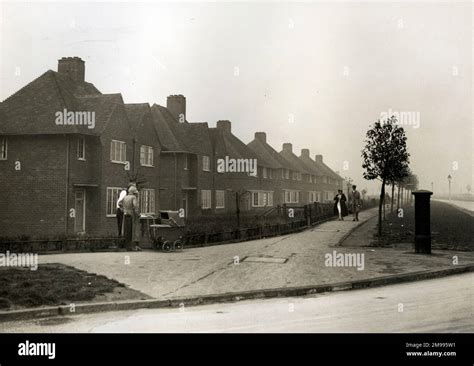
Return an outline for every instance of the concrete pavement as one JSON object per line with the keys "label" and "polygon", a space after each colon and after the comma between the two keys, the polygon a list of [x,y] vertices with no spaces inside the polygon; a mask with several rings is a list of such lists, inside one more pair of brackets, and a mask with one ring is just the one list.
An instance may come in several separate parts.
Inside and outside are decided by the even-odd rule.
{"label": "concrete pavement", "polygon": [[[432,256],[415,255],[411,250],[403,251],[391,248],[356,248],[336,247],[340,239],[356,226],[355,222],[333,220],[314,227],[303,232],[284,236],[239,243],[199,248],[190,248],[180,252],[165,253],[156,251],[41,255],[39,259],[40,263],[51,263],[58,262],[90,272],[105,275],[157,299],[166,299],[232,292],[326,284],[427,270],[453,268],[453,257],[457,255],[458,265],[474,263],[474,253],[462,252],[435,251]],[[327,255],[333,255],[335,250],[337,254],[364,255],[363,269],[345,265],[334,267],[327,267],[326,262]],[[377,209],[371,209],[360,213],[361,222],[375,215]]]}
{"label": "concrete pavement", "polygon": [[0,323],[0,331],[5,332],[166,332],[474,332],[474,323],[472,319],[473,303],[473,286],[474,274],[470,273],[442,278],[376,288],[314,295],[303,297],[245,301],[237,303],[215,304],[196,307],[165,309],[146,309],[94,314],[85,314],[67,317]]}

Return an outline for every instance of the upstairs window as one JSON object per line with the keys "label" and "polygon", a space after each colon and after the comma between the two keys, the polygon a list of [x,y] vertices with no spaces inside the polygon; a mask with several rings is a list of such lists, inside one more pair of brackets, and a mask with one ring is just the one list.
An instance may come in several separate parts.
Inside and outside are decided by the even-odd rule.
{"label": "upstairs window", "polygon": [[122,141],[114,140],[111,141],[110,157],[111,161],[115,163],[126,163],[126,143]]}
{"label": "upstairs window", "polygon": [[210,157],[208,156],[202,156],[202,170],[205,171],[210,171]]}
{"label": "upstairs window", "polygon": [[184,170],[188,170],[188,156],[186,153],[184,156],[184,163],[183,161]]}
{"label": "upstairs window", "polygon": [[140,149],[140,164],[143,166],[153,167],[154,153],[153,147],[144,145],[142,145]]}

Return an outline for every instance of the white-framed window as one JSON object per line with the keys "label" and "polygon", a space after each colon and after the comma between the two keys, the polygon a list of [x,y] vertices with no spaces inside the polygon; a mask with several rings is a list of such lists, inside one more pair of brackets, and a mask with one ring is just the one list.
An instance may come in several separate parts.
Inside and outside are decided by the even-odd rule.
{"label": "white-framed window", "polygon": [[202,156],[202,170],[204,171],[208,171],[208,173],[211,169],[210,168],[210,157],[208,156]]}
{"label": "white-framed window", "polygon": [[0,141],[0,160],[7,160],[7,156],[8,144],[7,138],[1,138]]}
{"label": "white-framed window", "polygon": [[184,159],[183,164],[184,170],[188,170],[188,155],[186,154],[184,154]]}
{"label": "white-framed window", "polygon": [[321,202],[321,192],[316,191],[316,197],[315,201],[317,202]]}
{"label": "white-framed window", "polygon": [[331,201],[333,197],[332,194],[334,192],[330,191],[324,191],[324,200],[327,201]]}
{"label": "white-framed window", "polygon": [[323,183],[328,183],[328,177],[327,176],[323,176],[322,179]]}
{"label": "white-framed window", "polygon": [[266,207],[273,206],[273,192],[271,191],[253,191],[252,194],[252,207]]}
{"label": "white-framed window", "polygon": [[210,209],[212,204],[211,195],[211,190],[201,190],[201,203],[202,209]]}
{"label": "white-framed window", "polygon": [[273,179],[273,170],[272,168],[268,168],[267,170],[268,176],[269,179]]}
{"label": "white-framed window", "polygon": [[265,179],[269,178],[268,177],[268,172],[266,167],[263,167],[262,170],[262,177]]}
{"label": "white-framed window", "polygon": [[126,143],[122,141],[114,140],[111,141],[110,157],[111,161],[115,163],[125,163],[126,161]]}
{"label": "white-framed window", "polygon": [[225,191],[223,190],[216,190],[216,208],[225,208]]}
{"label": "white-framed window", "polygon": [[78,160],[86,160],[85,157],[85,148],[86,144],[85,137],[83,136],[79,136],[77,140],[77,147],[76,156]]}
{"label": "white-framed window", "polygon": [[153,167],[154,155],[154,151],[153,147],[144,145],[141,145],[140,150],[140,162],[141,166],[144,166]]}
{"label": "white-framed window", "polygon": [[144,188],[139,191],[139,202],[140,212],[143,214],[155,214],[155,190],[153,189]]}
{"label": "white-framed window", "polygon": [[320,196],[319,192],[313,191],[309,191],[308,194],[308,201],[309,203],[320,202]]}
{"label": "white-framed window", "polygon": [[287,203],[299,203],[300,197],[300,192],[295,190],[285,190],[284,193],[284,202]]}
{"label": "white-framed window", "polygon": [[116,207],[117,201],[121,191],[124,188],[118,187],[107,187],[106,204],[106,216],[109,217],[115,217],[116,215]]}

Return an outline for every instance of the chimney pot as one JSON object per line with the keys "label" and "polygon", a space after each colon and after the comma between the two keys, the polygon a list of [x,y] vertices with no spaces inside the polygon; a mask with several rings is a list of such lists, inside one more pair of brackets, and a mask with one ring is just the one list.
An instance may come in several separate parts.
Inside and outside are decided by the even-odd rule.
{"label": "chimney pot", "polygon": [[290,143],[283,143],[283,151],[290,152],[292,152],[292,144]]}
{"label": "chimney pot", "polygon": [[309,159],[310,155],[310,150],[306,148],[304,149],[302,149],[301,152],[301,156],[304,157],[308,157]]}
{"label": "chimney pot", "polygon": [[180,95],[171,95],[167,97],[167,108],[176,120],[176,121],[181,122],[185,122],[186,120],[186,99],[183,95],[179,94]]}
{"label": "chimney pot", "polygon": [[256,139],[265,143],[266,143],[266,133],[264,132],[256,132],[255,135],[255,139]]}
{"label": "chimney pot", "polygon": [[81,58],[77,57],[64,57],[58,60],[58,73],[60,74],[69,76],[72,79],[77,82],[85,82],[85,62]]}
{"label": "chimney pot", "polygon": [[224,131],[231,133],[231,121],[227,120],[219,120],[218,122],[217,120],[216,126],[218,129],[222,129]]}

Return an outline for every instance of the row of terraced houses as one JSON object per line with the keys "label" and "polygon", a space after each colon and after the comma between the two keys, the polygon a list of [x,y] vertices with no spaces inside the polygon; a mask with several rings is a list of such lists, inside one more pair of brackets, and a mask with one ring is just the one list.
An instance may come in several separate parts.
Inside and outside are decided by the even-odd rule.
{"label": "row of terraced houses", "polygon": [[[286,204],[296,206],[314,202],[332,201],[335,192],[342,187],[342,178],[324,164],[322,155],[311,156],[309,150],[293,151],[291,143],[285,143],[279,153],[267,143],[266,132],[256,132],[253,140],[246,145],[233,134],[231,122],[227,120],[217,121],[215,129],[204,122],[189,122],[186,113],[186,98],[180,94],[167,97],[166,107],[156,104],[126,104],[120,94],[103,94],[92,84],[85,81],[85,62],[76,56],[59,59],[57,72],[49,70],[0,103],[0,198],[3,208],[0,212],[0,238],[25,234],[38,237],[82,233],[100,236],[116,233],[115,209],[117,197],[121,188],[133,181],[138,184],[141,213],[155,214],[160,210],[182,210],[187,217],[235,212],[238,193],[240,210],[266,210],[270,207]],[[226,157],[233,159],[257,159],[257,175],[246,172],[217,172],[217,161]],[[58,123],[58,112],[73,112],[94,117],[94,125]]]}

